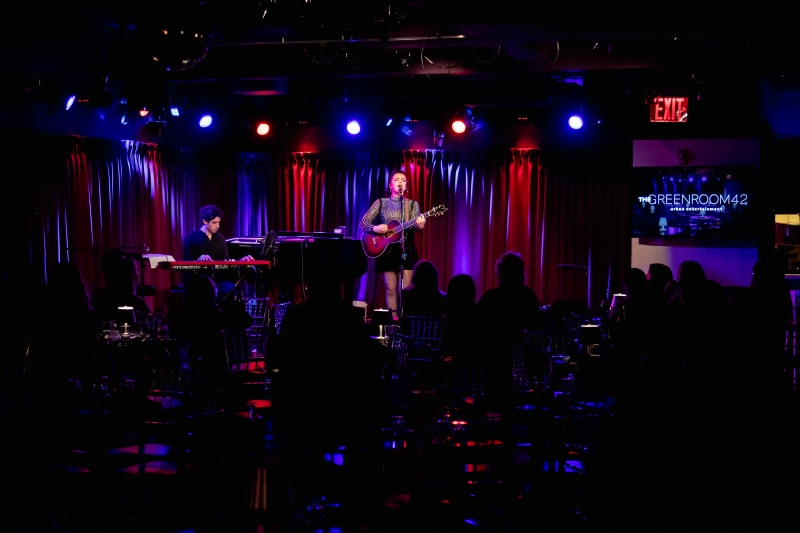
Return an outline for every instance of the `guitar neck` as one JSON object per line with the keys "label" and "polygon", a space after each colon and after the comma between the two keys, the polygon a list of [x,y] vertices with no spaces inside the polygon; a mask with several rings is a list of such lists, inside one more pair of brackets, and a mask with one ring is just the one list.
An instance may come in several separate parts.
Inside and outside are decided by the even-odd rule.
{"label": "guitar neck", "polygon": [[[401,231],[403,231],[411,227],[416,225],[416,219],[405,222],[401,226],[400,232]],[[427,211],[429,212],[422,213],[421,216],[425,218],[427,218],[431,215],[432,211]]]}

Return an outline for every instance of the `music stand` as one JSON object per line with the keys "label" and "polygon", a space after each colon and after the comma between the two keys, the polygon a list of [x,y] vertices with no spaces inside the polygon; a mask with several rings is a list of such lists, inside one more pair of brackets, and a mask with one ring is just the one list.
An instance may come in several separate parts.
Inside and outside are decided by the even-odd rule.
{"label": "music stand", "polygon": [[576,270],[583,271],[588,273],[588,267],[583,265],[569,264],[558,264],[559,269],[560,273],[560,279],[559,298],[564,298],[564,279],[566,270]]}
{"label": "music stand", "polygon": [[268,254],[273,250],[277,237],[278,237],[277,232],[273,231],[269,231],[264,241],[261,253],[261,258],[266,259]]}

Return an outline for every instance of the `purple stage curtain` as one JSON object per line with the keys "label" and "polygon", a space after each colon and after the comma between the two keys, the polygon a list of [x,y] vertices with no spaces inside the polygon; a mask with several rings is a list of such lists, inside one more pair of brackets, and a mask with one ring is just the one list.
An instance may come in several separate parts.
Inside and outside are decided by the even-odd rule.
{"label": "purple stage curtain", "polygon": [[[13,296],[12,285],[19,281],[38,291],[46,280],[47,268],[60,261],[77,261],[90,291],[94,285],[95,258],[90,248],[149,245],[150,251],[181,257],[183,235],[199,227],[198,207],[213,202],[226,213],[220,230],[226,237],[264,235],[269,230],[328,231],[345,225],[349,236],[359,238],[358,220],[374,200],[387,194],[389,177],[395,168],[407,172],[410,197],[418,200],[423,211],[443,203],[448,209],[446,215],[431,219],[417,238],[420,257],[432,261],[439,270],[442,289],[453,275],[465,273],[474,277],[479,294],[496,284],[492,265],[507,250],[517,251],[525,258],[527,282],[547,304],[561,297],[587,298],[595,308],[608,290],[617,290],[630,260],[625,156],[591,156],[579,151],[550,153],[527,149],[450,151],[446,150],[264,154],[149,145],[132,141],[113,141],[73,137],[34,137],[5,146],[15,177],[8,185],[11,217],[23,230],[14,234],[4,256],[4,290]],[[383,305],[382,282],[370,271],[357,288],[357,296],[377,306]],[[161,307],[173,277],[166,272],[148,271],[147,281],[158,286],[161,294],[150,305]],[[559,268],[564,263],[586,266],[588,271]]]}

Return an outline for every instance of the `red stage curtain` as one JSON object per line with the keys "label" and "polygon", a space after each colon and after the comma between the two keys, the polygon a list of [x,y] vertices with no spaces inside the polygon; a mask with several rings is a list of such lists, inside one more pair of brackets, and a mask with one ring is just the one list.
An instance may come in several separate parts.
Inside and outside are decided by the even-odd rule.
{"label": "red stage curtain", "polygon": [[[67,137],[34,137],[4,144],[14,179],[8,182],[9,214],[15,226],[3,256],[4,291],[14,297],[24,285],[27,298],[44,284],[46,268],[61,260],[77,261],[91,290],[95,282],[93,253],[79,248],[149,245],[150,251],[181,256],[182,236],[200,226],[197,213],[201,204],[214,203],[226,212],[221,229],[225,236],[263,235],[270,230],[327,231],[345,225],[350,236],[359,237],[358,220],[376,198],[386,196],[389,178],[394,168],[406,171],[412,196],[424,210],[443,203],[449,210],[444,216],[431,219],[417,240],[421,258],[431,260],[439,268],[442,289],[453,275],[466,272],[474,277],[479,294],[494,285],[493,264],[508,249],[521,253],[526,262],[528,283],[546,304],[560,297],[587,297],[594,307],[608,290],[620,288],[623,269],[629,265],[630,241],[627,220],[626,166],[630,158],[531,150],[447,150],[269,154],[223,152],[209,149],[162,147],[133,142]],[[367,275],[357,290],[361,297],[381,306],[383,298],[375,276]],[[159,307],[173,278],[165,272],[149,271],[148,281],[161,287],[161,296],[150,304]],[[557,266],[564,263],[588,266],[588,294],[586,272],[563,270]]]}

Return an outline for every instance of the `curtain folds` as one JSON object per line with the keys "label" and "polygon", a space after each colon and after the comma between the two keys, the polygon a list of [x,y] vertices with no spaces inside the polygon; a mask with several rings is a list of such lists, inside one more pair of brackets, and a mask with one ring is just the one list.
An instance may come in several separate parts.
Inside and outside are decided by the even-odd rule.
{"label": "curtain folds", "polygon": [[[441,204],[449,208],[445,215],[431,219],[416,239],[421,258],[431,260],[438,268],[443,290],[451,277],[464,272],[474,277],[479,294],[495,285],[493,264],[506,250],[518,251],[525,259],[527,281],[545,304],[562,297],[587,298],[595,308],[607,291],[619,288],[623,270],[630,264],[630,241],[627,220],[627,190],[623,155],[590,155],[578,152],[543,152],[525,149],[377,151],[267,154],[226,152],[74,137],[36,137],[6,141],[3,148],[14,178],[8,181],[10,219],[16,224],[3,255],[4,292],[13,297],[19,282],[38,291],[46,280],[47,268],[65,259],[77,262],[91,291],[95,283],[95,262],[105,247],[141,247],[180,258],[182,236],[199,227],[198,207],[213,202],[225,212],[220,231],[227,237],[265,234],[270,230],[327,231],[346,225],[349,237],[359,237],[358,220],[376,198],[386,196],[392,170],[403,170],[408,177],[409,197],[418,200],[423,211]],[[381,284],[370,270],[357,289],[358,296],[380,306],[383,302]],[[147,280],[166,291],[172,281],[168,273],[149,271]],[[564,264],[584,266],[585,270],[557,266]]]}

